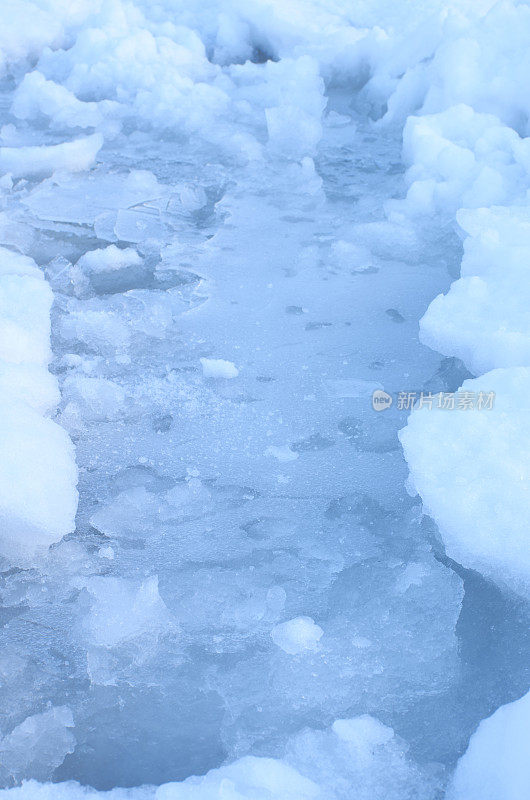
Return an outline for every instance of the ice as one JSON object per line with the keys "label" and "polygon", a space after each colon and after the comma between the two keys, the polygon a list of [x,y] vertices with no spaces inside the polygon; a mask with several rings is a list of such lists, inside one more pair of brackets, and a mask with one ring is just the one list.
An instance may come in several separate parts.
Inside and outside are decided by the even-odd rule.
{"label": "ice", "polygon": [[93,645],[110,648],[145,634],[152,637],[165,630],[171,623],[171,617],[158,592],[158,581],[156,577],[149,578],[138,587],[118,578],[98,576],[94,576],[89,581],[86,587],[92,599],[91,611],[86,624],[88,639]]}
{"label": "ice", "polygon": [[530,709],[530,693],[523,697],[500,708],[487,719],[481,722],[477,730],[472,736],[467,750],[458,763],[446,796],[448,800],[496,800],[501,797],[505,800],[523,800],[527,795],[530,782],[530,758],[528,732]]}
{"label": "ice", "polygon": [[[98,800],[102,795],[97,791],[73,782],[67,782],[59,784],[43,784],[33,780],[28,780],[20,787],[9,790],[0,790],[0,797],[11,798],[17,800]],[[107,800],[153,800],[153,792],[151,788],[125,789],[118,788],[107,793],[102,796]]]}
{"label": "ice", "polygon": [[[499,707],[527,691],[529,558],[525,525],[528,490],[528,314],[529,198],[528,5],[510,0],[426,0],[422,2],[296,0],[284,6],[264,0],[114,1],[7,0],[0,11],[0,556],[0,705],[0,797],[37,800],[203,798],[349,800],[440,800],[449,785],[457,800],[484,790],[508,797],[523,758],[519,716],[500,710],[514,765],[480,744]],[[490,409],[406,409],[398,396],[459,391],[496,393]]]}
{"label": "ice", "polygon": [[61,321],[61,334],[65,341],[70,342],[77,340],[83,343],[89,351],[113,352],[117,349],[121,351],[126,350],[130,341],[130,332],[127,326],[117,315],[101,310],[88,310],[73,311]]}
{"label": "ice", "polygon": [[281,446],[270,446],[265,450],[265,454],[272,457],[276,458],[279,462],[287,462],[295,460],[298,458],[298,454],[291,449],[289,444]]}
{"label": "ice", "polygon": [[116,239],[113,231],[118,210],[139,206],[142,202],[157,200],[168,195],[167,189],[159,185],[154,175],[150,171],[130,169],[125,175],[108,174],[81,176],[70,173],[56,174],[51,178],[42,182],[22,201],[39,220],[79,224],[94,225],[104,217],[107,221],[106,228],[110,229],[110,240]]}
{"label": "ice", "polygon": [[65,706],[52,707],[45,711],[26,718],[0,741],[1,770],[5,779],[17,780],[29,774],[36,778],[44,780],[50,777],[54,769],[62,763],[67,754],[73,752],[76,742],[72,730],[74,722],[71,710]]}
{"label": "ice", "polygon": [[97,510],[90,520],[91,525],[99,531],[109,537],[125,537],[140,538],[154,533],[153,521],[160,512],[162,505],[161,499],[141,485],[127,489],[119,494],[109,505]]}
{"label": "ice", "polygon": [[15,177],[46,176],[56,171],[63,170],[73,172],[82,171],[92,166],[103,143],[103,137],[98,133],[91,136],[55,145],[46,146],[0,147],[0,170],[8,173]]}
{"label": "ice", "polygon": [[235,365],[231,362],[223,359],[217,359],[201,358],[202,369],[204,377],[209,378],[219,378],[230,379],[238,376],[239,372]]}
{"label": "ice", "polygon": [[182,783],[170,782],[157,787],[141,787],[131,790],[116,789],[101,795],[73,783],[38,785],[31,781],[8,793],[0,791],[0,795],[21,800],[28,798],[51,800],[104,797],[114,800],[206,800],[213,797],[221,797],[227,800],[334,800],[348,800],[353,789],[358,800],[413,800],[420,797],[424,800],[433,800],[438,797],[442,776],[435,766],[423,770],[407,757],[406,747],[393,730],[372,717],[366,715],[355,718],[336,720],[329,729],[322,731],[307,729],[289,741],[284,759],[245,756],[234,763],[210,771],[203,777],[191,777]]}
{"label": "ice", "polygon": [[288,761],[293,764],[305,775],[317,781],[321,788],[322,796],[345,800],[350,797],[353,789],[358,800],[382,800],[422,798],[436,798],[441,781],[434,765],[422,771],[407,755],[407,747],[391,729],[367,714],[354,718],[336,720],[329,730],[321,731],[306,730],[294,738],[288,745],[287,754]]}
{"label": "ice", "polygon": [[117,418],[124,414],[126,399],[124,389],[114,382],[103,378],[75,375],[67,378],[63,384],[63,396],[68,404],[64,413],[82,415],[89,419],[110,420]]}
{"label": "ice", "polygon": [[78,263],[80,267],[90,273],[102,273],[111,271],[122,270],[128,267],[136,266],[141,263],[141,259],[137,252],[132,248],[118,249],[115,245],[111,245],[105,249],[99,250],[89,251],[82,256]]}
{"label": "ice", "polygon": [[309,650],[314,649],[324,632],[310,617],[298,617],[275,626],[271,632],[271,637],[274,643],[286,653],[294,655],[305,650]]}
{"label": "ice", "polygon": [[297,160],[307,155],[314,155],[317,145],[322,133],[320,122],[295,106],[286,106],[266,109],[266,115],[269,138],[269,147],[271,151],[279,155]]}

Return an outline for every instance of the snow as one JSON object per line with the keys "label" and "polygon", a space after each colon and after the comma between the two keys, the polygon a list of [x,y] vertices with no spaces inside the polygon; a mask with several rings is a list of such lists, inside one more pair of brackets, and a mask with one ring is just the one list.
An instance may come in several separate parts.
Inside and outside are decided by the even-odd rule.
{"label": "snow", "polygon": [[424,342],[447,354],[453,354],[464,360],[476,375],[498,367],[514,367],[530,364],[530,318],[525,271],[530,241],[530,213],[528,208],[494,206],[475,210],[462,209],[457,216],[458,223],[467,236],[464,242],[464,254],[461,267],[461,278],[453,283],[447,295],[440,295],[431,304],[421,323],[421,334]]}
{"label": "snow", "polygon": [[21,401],[30,406],[43,415],[53,412],[59,403],[61,396],[56,378],[40,365],[28,363],[12,364],[0,360],[0,397],[14,407]]}
{"label": "snow", "polygon": [[477,730],[472,736],[467,750],[458,763],[447,794],[447,800],[495,800],[501,796],[504,800],[523,800],[527,796],[530,783],[530,755],[528,729],[530,722],[530,693],[525,696],[496,710],[491,716],[481,722]]}
{"label": "snow", "polygon": [[275,644],[288,654],[295,655],[305,650],[315,649],[324,632],[310,617],[298,617],[275,626],[271,632],[271,638]]}
{"label": "snow", "polygon": [[141,263],[141,259],[137,252],[132,248],[119,249],[114,245],[109,245],[108,247],[100,250],[89,251],[82,256],[77,263],[85,271],[92,273],[100,273],[109,271],[120,270],[131,266],[135,266]]}
{"label": "snow", "polygon": [[77,492],[75,488],[77,480],[73,446],[66,432],[54,422],[23,403],[11,404],[2,400],[1,409],[0,444],[4,456],[0,464],[0,518],[1,522],[0,555],[10,563],[27,565],[44,553],[47,547],[73,530],[77,503]]}
{"label": "snow", "polygon": [[[37,70],[26,74],[14,93],[12,111],[15,117],[20,120],[29,120],[49,117],[57,128],[103,128],[105,117],[95,101],[80,101],[75,94],[62,85],[45,79],[44,75]],[[119,110],[119,104],[109,101],[102,106],[108,111]]]}
{"label": "snow", "polygon": [[73,530],[77,501],[77,474],[73,447],[65,431],[52,421],[41,416],[55,410],[60,398],[57,380],[46,369],[51,358],[50,337],[50,311],[54,296],[33,259],[2,248],[0,254],[0,363],[1,413],[0,438],[3,456],[0,466],[0,518],[2,522],[0,537],[0,556],[12,564],[29,564],[52,544]]}
{"label": "snow", "polygon": [[232,361],[221,359],[200,358],[204,377],[218,379],[231,379],[237,377],[239,373],[239,371]]}
{"label": "snow", "polygon": [[529,444],[529,414],[530,370],[526,368],[493,370],[476,379],[462,383],[461,392],[470,392],[475,399],[481,390],[485,397],[491,392],[495,393],[493,409],[448,410],[436,407],[414,410],[400,436],[410,468],[412,485],[423,498],[425,511],[437,521],[448,556],[469,568],[473,568],[515,591],[528,596],[530,589],[530,541],[524,513],[528,496],[530,477]]}
{"label": "snow", "polygon": [[[527,424],[524,394],[529,357],[528,342],[529,324],[525,269],[528,234],[528,139],[517,81],[528,67],[523,45],[529,9],[499,4],[466,31],[441,44],[432,63],[425,69],[430,78],[422,115],[409,117],[404,130],[404,156],[410,166],[407,177],[410,187],[402,211],[413,216],[438,214],[456,222],[464,240],[460,275],[446,294],[439,294],[430,304],[420,324],[421,341],[446,355],[460,358],[474,375],[483,376],[468,385],[474,390],[491,382],[497,392],[497,407],[490,417],[413,413],[402,439],[411,469],[412,484],[423,498],[426,511],[436,520],[448,554],[457,561],[526,596],[528,592],[527,542],[519,521],[526,505],[528,469],[524,446]],[[493,64],[495,78],[487,82]]]}
{"label": "snow", "polygon": [[7,274],[0,278],[0,358],[7,362],[19,364],[24,363],[47,364],[51,357],[50,342],[50,311],[53,300],[53,295],[47,283],[41,277],[35,278],[30,276]]}

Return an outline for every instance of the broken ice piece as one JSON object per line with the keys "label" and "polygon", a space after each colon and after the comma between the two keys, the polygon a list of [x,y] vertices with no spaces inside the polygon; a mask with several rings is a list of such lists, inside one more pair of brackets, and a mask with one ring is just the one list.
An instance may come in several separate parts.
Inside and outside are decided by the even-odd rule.
{"label": "broken ice piece", "polygon": [[222,378],[229,379],[237,377],[240,372],[232,362],[222,359],[214,359],[202,358],[200,359],[202,366],[204,377],[222,379]]}

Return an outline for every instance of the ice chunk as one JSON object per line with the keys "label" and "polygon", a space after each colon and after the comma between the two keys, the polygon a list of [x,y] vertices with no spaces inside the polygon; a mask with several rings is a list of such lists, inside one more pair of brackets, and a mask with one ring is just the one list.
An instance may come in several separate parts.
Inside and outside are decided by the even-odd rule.
{"label": "ice chunk", "polygon": [[120,270],[130,266],[134,266],[142,263],[142,260],[136,251],[132,248],[120,249],[114,245],[111,245],[103,249],[89,251],[82,256],[77,263],[85,271],[89,273],[99,273]]}
{"label": "ice chunk", "polygon": [[93,576],[87,582],[86,587],[92,599],[92,610],[86,622],[87,635],[91,644],[104,647],[111,648],[144,635],[155,637],[164,632],[172,623],[173,619],[158,591],[158,579],[155,575],[147,579],[139,586],[126,579],[109,576]]}
{"label": "ice chunk", "polygon": [[350,719],[337,719],[330,729],[324,731],[306,730],[297,735],[288,743],[286,760],[321,787],[323,798],[332,797],[337,800],[349,800],[353,797],[357,800],[436,800],[443,783],[443,775],[434,768],[421,769],[408,756],[406,743],[397,736],[392,729],[368,714]]}
{"label": "ice chunk", "polygon": [[202,365],[203,375],[208,378],[223,379],[228,379],[238,377],[239,371],[232,362],[222,359],[217,359],[201,358],[200,360]]}
{"label": "ice chunk", "polygon": [[[102,227],[108,231],[114,227],[118,209],[128,209],[146,201],[150,201],[163,197],[168,194],[167,188],[158,184],[155,176],[146,170],[131,170],[127,175],[91,173],[82,175],[69,173],[56,173],[53,178],[43,181],[22,201],[40,220],[54,222],[65,222],[93,225],[98,218],[102,221]],[[111,238],[115,236],[112,231]]]}
{"label": "ice chunk", "polygon": [[504,586],[528,596],[530,592],[530,543],[526,512],[530,486],[530,370],[526,368],[493,370],[480,378],[465,381],[456,396],[455,409],[439,408],[436,400],[431,410],[427,407],[413,411],[400,435],[410,472],[410,484],[422,497],[425,510],[437,523],[449,556],[466,567],[475,569]]}
{"label": "ice chunk", "polygon": [[30,564],[52,544],[74,529],[77,504],[77,473],[73,446],[66,432],[52,420],[41,417],[35,410],[22,403],[15,405],[2,401],[0,405],[0,451],[3,455],[0,461],[0,554],[14,564]]}
{"label": "ice chunk", "polygon": [[416,264],[421,258],[420,242],[416,232],[406,220],[395,221],[390,219],[379,222],[372,222],[360,223],[353,226],[353,233],[358,243],[367,248],[373,253],[385,259],[398,260]]}
{"label": "ice chunk", "polygon": [[337,266],[343,269],[350,269],[355,272],[361,272],[373,269],[374,258],[369,248],[343,240],[338,240],[332,244],[331,248],[332,260],[332,265]]}
{"label": "ice chunk", "polygon": [[60,327],[61,335],[65,341],[71,342],[82,341],[88,349],[97,352],[112,352],[126,349],[130,342],[130,331],[119,315],[111,311],[99,310],[73,310],[61,320]]}
{"label": "ice chunk", "polygon": [[125,392],[120,385],[107,379],[80,375],[74,375],[66,378],[63,385],[63,392],[65,399],[76,406],[77,411],[81,413],[84,418],[94,420],[112,420],[121,416],[125,406]]}
{"label": "ice chunk", "polygon": [[455,773],[446,795],[447,800],[519,800],[527,800],[530,783],[530,692],[518,700],[503,706],[491,716],[481,722],[477,730],[472,736],[467,750],[458,763]]}
{"label": "ice chunk", "polygon": [[97,154],[103,144],[103,138],[100,133],[93,135],[70,142],[47,146],[0,147],[0,171],[9,173],[14,177],[28,177],[49,175],[58,170],[65,170],[71,172],[85,171],[94,163]]}
{"label": "ice chunk", "polygon": [[137,243],[144,242],[149,239],[159,240],[164,238],[165,232],[164,226],[157,209],[146,206],[137,206],[139,207],[128,209],[119,209],[116,218],[114,229],[115,234],[118,240],[126,242]]}
{"label": "ice chunk", "polygon": [[289,654],[294,655],[306,650],[314,650],[323,634],[323,630],[309,617],[298,617],[275,626],[271,632],[271,637],[274,643],[284,651]]}
{"label": "ice chunk", "polygon": [[141,538],[150,535],[159,518],[161,507],[161,501],[156,494],[149,492],[141,485],[124,490],[109,504],[97,510],[90,519],[91,525],[99,531],[109,537],[119,537]]}
{"label": "ice chunk", "polygon": [[64,760],[66,756],[74,751],[76,740],[71,730],[74,725],[72,711],[66,706],[58,706],[28,717],[0,742],[0,773],[4,773],[5,778],[18,780],[29,777],[44,780],[50,778],[55,770]]}
{"label": "ice chunk", "polygon": [[133,248],[120,249],[113,244],[104,249],[89,251],[78,260],[77,265],[88,276],[95,291],[99,293],[108,293],[124,291],[136,287],[141,287],[145,282],[149,274],[144,265],[143,260]]}
{"label": "ice chunk", "polygon": [[490,114],[479,114],[471,107],[460,104],[433,115],[409,118],[404,128],[404,159],[411,165],[406,177],[411,185],[407,198],[408,209],[411,213],[432,214],[435,210],[453,214],[461,206],[473,208],[504,203],[520,195],[524,167],[519,162],[520,139],[515,131],[502,124],[498,118]]}

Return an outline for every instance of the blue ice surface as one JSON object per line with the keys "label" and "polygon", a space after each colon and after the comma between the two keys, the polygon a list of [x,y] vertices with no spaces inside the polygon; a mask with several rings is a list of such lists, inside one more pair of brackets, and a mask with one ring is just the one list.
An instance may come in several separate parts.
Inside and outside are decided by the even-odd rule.
{"label": "blue ice surface", "polygon": [[[398,133],[377,131],[338,94],[329,98],[328,110],[343,115],[326,117],[313,173],[299,174],[274,161],[243,168],[213,148],[192,142],[182,146],[147,133],[105,144],[96,171],[31,196],[24,211],[36,231],[32,252],[56,292],[53,320],[54,370],[63,384],[60,420],[74,438],[81,475],[77,531],[55,547],[41,569],[5,572],[2,644],[7,659],[23,658],[20,677],[0,689],[8,729],[51,705],[73,711],[75,745],[56,769],[23,767],[16,777],[79,781],[101,789],[183,779],[244,755],[282,756],[288,739],[307,727],[324,729],[338,719],[371,713],[409,742],[414,759],[452,766],[480,718],[524,687],[528,639],[520,609],[475,575],[446,561],[432,525],[422,517],[419,501],[405,492],[407,470],[396,435],[407,415],[396,406],[377,414],[370,403],[373,391],[455,390],[463,368],[418,343],[418,320],[433,295],[447,288],[461,251],[453,231],[398,230],[385,219],[384,202],[404,192]],[[137,248],[142,263],[104,274],[80,274],[71,267],[85,252],[113,244]],[[322,633],[317,642],[295,641],[293,654],[278,644],[277,626],[301,618],[311,619]],[[114,202],[129,170],[146,169],[158,178],[161,197],[137,195]],[[200,359],[220,359],[234,365],[227,376],[208,377]]]}

